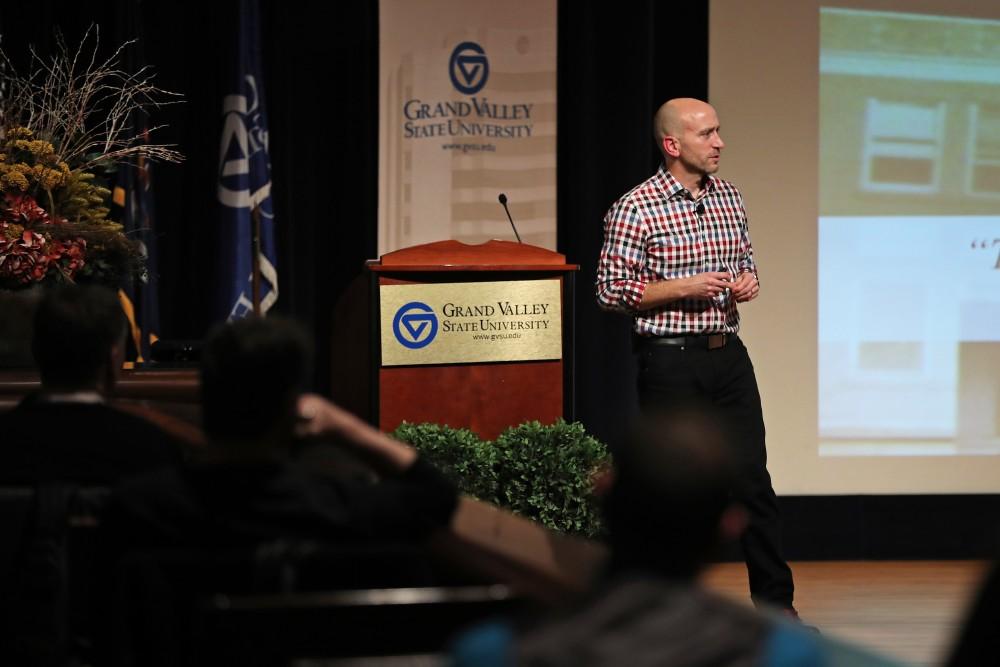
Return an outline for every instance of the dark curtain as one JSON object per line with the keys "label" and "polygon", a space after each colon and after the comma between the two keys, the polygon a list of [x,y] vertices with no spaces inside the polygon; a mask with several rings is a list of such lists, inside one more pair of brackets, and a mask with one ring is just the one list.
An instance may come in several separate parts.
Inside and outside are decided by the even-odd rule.
{"label": "dark curtain", "polygon": [[[315,386],[329,390],[329,345],[333,307],[340,293],[376,251],[378,79],[378,3],[267,2],[261,2],[265,90],[268,114],[277,235],[280,296],[274,311],[298,319],[315,333],[317,344]],[[216,189],[225,74],[236,27],[236,3],[230,0],[219,2],[163,2],[120,0],[110,3],[74,4],[45,0],[28,4],[4,4],[0,10],[1,45],[22,71],[30,44],[41,54],[51,53],[57,29],[74,48],[90,23],[100,26],[102,57],[131,36],[126,28],[130,11],[141,14],[146,61],[154,67],[157,86],[182,94],[185,102],[153,110],[150,123],[166,127],[153,135],[156,141],[176,144],[186,158],[182,165],[161,164],[154,168],[159,253],[162,338],[197,341],[224,313],[213,312],[212,264],[216,259],[214,226],[217,219]]]}
{"label": "dark curtain", "polygon": [[[349,284],[362,273],[365,261],[377,255],[378,142],[378,5],[377,1],[307,5],[297,12],[295,3],[266,2],[265,45],[265,77],[269,76],[272,131],[271,139],[276,208],[279,221],[279,258],[283,283],[278,311],[304,321],[314,332],[317,345],[316,388],[330,391],[330,350],[334,307]],[[366,322],[352,322],[348,327],[365,327]]]}
{"label": "dark curtain", "polygon": [[675,96],[707,97],[707,2],[682,3],[649,0],[625,3],[559,3],[558,86],[558,248],[571,262],[580,264],[576,294],[576,415],[593,435],[614,447],[637,410],[634,361],[632,357],[630,320],[626,316],[604,312],[597,308],[593,288],[599,252],[603,241],[603,215],[615,200],[653,173],[661,160],[652,138],[652,117],[661,103]]}
{"label": "dark curtain", "polygon": [[[377,2],[336,4],[261,2],[264,80],[269,119],[269,136],[278,251],[279,299],[273,312],[298,319],[312,331],[317,342],[314,384],[321,391],[330,390],[329,355],[333,307],[339,295],[376,251],[378,75],[378,33]],[[160,220],[170,220],[161,249],[165,334],[175,338],[199,338],[223,315],[212,311],[211,294],[202,283],[214,258],[210,230],[216,218],[215,187],[218,161],[223,79],[236,8],[232,2],[208,3],[192,17],[169,3],[146,3],[147,24],[159,37],[148,59],[161,64],[163,86],[184,92],[188,103],[170,110],[175,114],[168,122],[189,160],[180,168],[164,167],[157,188]]]}

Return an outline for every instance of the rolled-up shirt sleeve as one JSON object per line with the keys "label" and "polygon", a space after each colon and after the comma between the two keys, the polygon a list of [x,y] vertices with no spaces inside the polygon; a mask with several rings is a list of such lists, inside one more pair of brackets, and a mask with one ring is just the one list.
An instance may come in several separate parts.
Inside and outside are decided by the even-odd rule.
{"label": "rolled-up shirt sleeve", "polygon": [[748,223],[748,217],[741,196],[740,201],[740,219],[741,245],[739,255],[739,273],[752,272],[759,282],[759,278],[754,258],[754,254],[749,234]]}
{"label": "rolled-up shirt sleeve", "polygon": [[634,203],[623,200],[609,210],[604,221],[604,243],[600,254],[595,285],[597,302],[600,307],[607,310],[635,312],[642,300],[646,285],[642,275],[645,264],[646,233],[639,213]]}

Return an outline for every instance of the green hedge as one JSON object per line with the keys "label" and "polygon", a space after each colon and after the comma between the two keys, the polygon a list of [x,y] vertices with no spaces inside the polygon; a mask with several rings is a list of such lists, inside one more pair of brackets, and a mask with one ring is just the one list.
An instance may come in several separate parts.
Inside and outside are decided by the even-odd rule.
{"label": "green hedge", "polygon": [[599,536],[602,532],[598,503],[592,492],[592,476],[603,466],[610,464],[610,457],[605,445],[586,433],[581,424],[559,421],[546,427],[537,421],[506,429],[495,441],[482,441],[472,431],[433,424],[403,424],[392,434],[398,439],[409,443],[456,484],[461,491],[482,500],[493,503],[561,532],[589,537]]}

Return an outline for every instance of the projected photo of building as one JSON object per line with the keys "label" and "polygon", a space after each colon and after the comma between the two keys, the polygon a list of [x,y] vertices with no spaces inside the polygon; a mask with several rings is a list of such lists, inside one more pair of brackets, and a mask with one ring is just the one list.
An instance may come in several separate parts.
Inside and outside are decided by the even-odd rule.
{"label": "projected photo of building", "polygon": [[1000,22],[962,18],[823,8],[820,17],[819,410],[822,455],[942,455],[1000,453],[1000,150]]}

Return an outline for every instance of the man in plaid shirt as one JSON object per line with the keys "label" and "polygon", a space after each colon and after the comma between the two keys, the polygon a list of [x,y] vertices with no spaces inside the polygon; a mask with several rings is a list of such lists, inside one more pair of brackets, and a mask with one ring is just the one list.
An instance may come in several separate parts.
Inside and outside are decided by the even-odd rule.
{"label": "man in plaid shirt", "polygon": [[609,210],[604,220],[605,238],[599,261],[596,285],[597,301],[602,308],[629,313],[633,318],[639,368],[639,399],[644,411],[684,402],[709,401],[726,421],[740,466],[741,486],[734,491],[748,511],[749,521],[741,539],[747,565],[753,601],[778,606],[794,616],[792,572],[782,556],[777,502],[766,466],[765,434],[760,397],[751,361],[738,335],[739,317],[736,304],[757,298],[759,287],[742,196],[735,186],[715,176],[724,146],[715,109],[703,101],[683,98],[667,101],[654,118],[654,137],[665,161],[656,174],[621,197]]}

